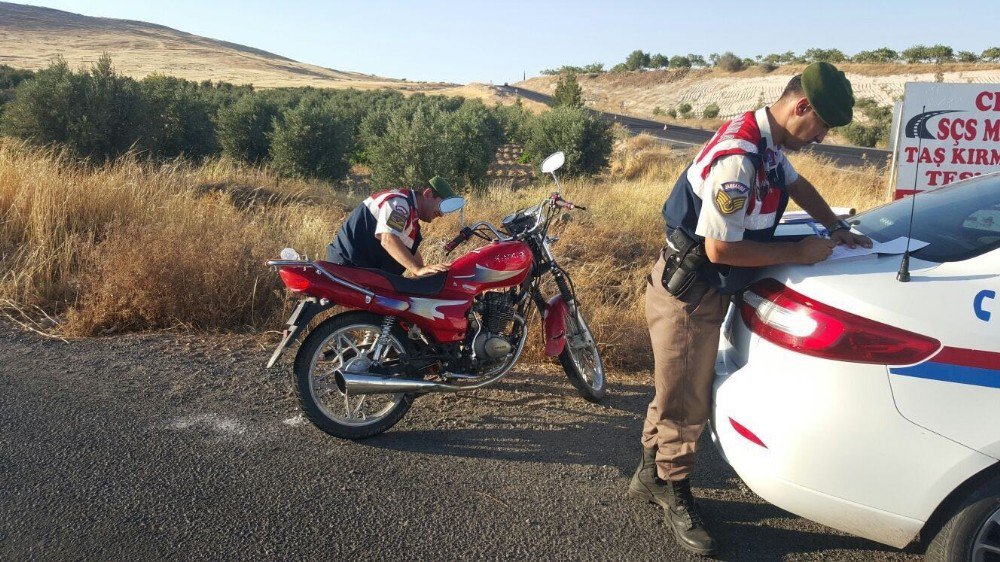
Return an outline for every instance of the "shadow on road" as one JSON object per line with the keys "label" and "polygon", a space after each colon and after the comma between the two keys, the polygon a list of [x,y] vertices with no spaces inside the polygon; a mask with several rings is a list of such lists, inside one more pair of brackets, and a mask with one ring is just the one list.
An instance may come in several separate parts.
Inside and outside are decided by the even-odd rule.
{"label": "shadow on road", "polygon": [[[630,477],[639,459],[639,438],[646,409],[653,392],[652,385],[640,384],[637,377],[628,382],[618,381],[609,384],[608,395],[599,406],[585,402],[562,376],[522,374],[495,385],[488,396],[440,395],[418,399],[407,416],[440,416],[437,429],[408,430],[406,420],[387,433],[362,441],[360,445],[401,451],[468,458],[533,463],[575,464],[614,468],[620,476]],[[696,487],[712,489],[731,488],[738,477],[719,455],[706,429],[699,443],[699,462],[693,478]],[[428,400],[438,401],[432,412],[421,411]]]}
{"label": "shadow on road", "polygon": [[[417,400],[410,414],[424,417],[441,416],[441,428],[408,430],[405,422],[385,434],[360,442],[361,446],[414,453],[511,462],[586,465],[613,469],[612,489],[620,489],[624,508],[626,480],[631,476],[639,457],[638,439],[645,410],[652,393],[651,385],[642,384],[638,378],[609,385],[609,396],[601,405],[586,404],[559,376],[533,375],[514,375],[485,396],[441,395]],[[781,559],[787,556],[836,551],[884,552],[890,557],[899,550],[840,533],[817,524],[806,524],[799,518],[759,499],[743,487],[737,475],[724,463],[706,431],[699,443],[699,461],[692,479],[704,511],[717,533],[722,549],[717,560],[744,560]],[[633,505],[629,507],[654,518],[661,517],[658,507]],[[747,498],[742,502],[722,498]],[[426,405],[430,411],[420,412]]]}
{"label": "shadow on road", "polygon": [[[609,385],[609,395],[600,405],[585,402],[562,376],[560,381],[550,375],[516,375],[494,386],[487,396],[439,395],[417,399],[408,416],[439,415],[440,429],[407,430],[405,421],[389,432],[364,441],[365,446],[436,455],[533,463],[578,464],[616,467],[621,475],[632,474],[634,457],[638,458],[638,442],[642,417],[652,392],[651,388],[641,384],[615,383]],[[421,412],[423,406],[430,401],[435,402],[432,412]]]}
{"label": "shadow on road", "polygon": [[761,503],[730,501],[708,498],[699,500],[705,515],[714,523],[712,527],[722,548],[716,559],[725,560],[779,560],[791,555],[802,556],[811,553],[822,553],[822,558],[828,558],[832,551],[845,551],[844,556],[850,558],[849,551],[864,552],[868,555],[874,552],[883,552],[890,555],[900,553],[897,549],[864,539],[839,533],[819,524],[810,524],[808,530],[802,530],[801,519],[770,504]]}

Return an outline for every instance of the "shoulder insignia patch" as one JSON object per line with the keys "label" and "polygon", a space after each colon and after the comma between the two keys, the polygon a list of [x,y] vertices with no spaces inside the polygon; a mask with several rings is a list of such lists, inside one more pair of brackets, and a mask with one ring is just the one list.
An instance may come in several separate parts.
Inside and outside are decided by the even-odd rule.
{"label": "shoulder insignia patch", "polygon": [[723,182],[720,187],[725,191],[731,195],[735,196],[744,195],[749,192],[749,187],[741,182],[732,181],[730,182]]}
{"label": "shoulder insignia patch", "polygon": [[742,209],[746,202],[749,191],[748,186],[739,182],[724,182],[716,193],[714,201],[717,208],[724,215],[730,215]]}
{"label": "shoulder insignia patch", "polygon": [[401,232],[403,231],[407,223],[408,213],[402,209],[396,207],[386,220],[387,226],[392,229]]}

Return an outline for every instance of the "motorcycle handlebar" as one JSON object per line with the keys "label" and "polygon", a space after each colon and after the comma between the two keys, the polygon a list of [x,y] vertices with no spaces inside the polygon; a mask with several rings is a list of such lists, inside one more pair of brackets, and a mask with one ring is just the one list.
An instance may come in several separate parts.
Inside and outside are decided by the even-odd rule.
{"label": "motorcycle handlebar", "polygon": [[473,232],[469,227],[463,227],[455,237],[445,245],[445,249],[446,255],[452,251],[458,246],[466,241],[472,236]]}
{"label": "motorcycle handlebar", "polygon": [[587,210],[587,208],[581,205],[575,204],[564,199],[563,199],[556,194],[553,199],[555,206],[559,208],[563,208],[572,210],[575,209],[583,210]]}

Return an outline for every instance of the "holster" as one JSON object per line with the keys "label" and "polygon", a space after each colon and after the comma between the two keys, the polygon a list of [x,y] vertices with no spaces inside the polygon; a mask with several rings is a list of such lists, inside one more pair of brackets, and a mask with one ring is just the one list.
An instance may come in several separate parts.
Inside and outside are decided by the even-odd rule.
{"label": "holster", "polygon": [[687,236],[680,228],[676,228],[667,236],[670,244],[664,247],[663,252],[665,263],[661,280],[662,285],[668,293],[676,297],[680,297],[690,288],[697,278],[699,269],[708,261],[703,243]]}

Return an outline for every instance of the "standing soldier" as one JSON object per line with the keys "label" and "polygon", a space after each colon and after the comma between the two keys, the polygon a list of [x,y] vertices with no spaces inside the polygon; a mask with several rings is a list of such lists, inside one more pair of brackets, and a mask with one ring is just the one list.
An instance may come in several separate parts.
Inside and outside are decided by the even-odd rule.
{"label": "standing soldier", "polygon": [[[851,232],[850,225],[836,216],[812,184],[794,170],[782,149],[795,151],[811,143],[821,143],[830,128],[851,123],[854,101],[851,86],[844,74],[829,63],[813,63],[791,80],[775,104],[734,118],[715,134],[677,181],[663,208],[668,241],[647,280],[646,314],[654,356],[654,397],[648,408],[641,439],[642,459],[629,485],[629,496],[659,504],[665,510],[665,520],[681,546],[702,556],[714,553],[717,545],[704,524],[691,492],[689,477],[696,457],[697,443],[709,415],[719,332],[732,295],[752,279],[754,268],[785,263],[811,264],[826,259],[838,243],[871,247],[869,238]],[[830,231],[830,239],[813,236],[794,242],[774,242],[774,230],[790,198]]]}

